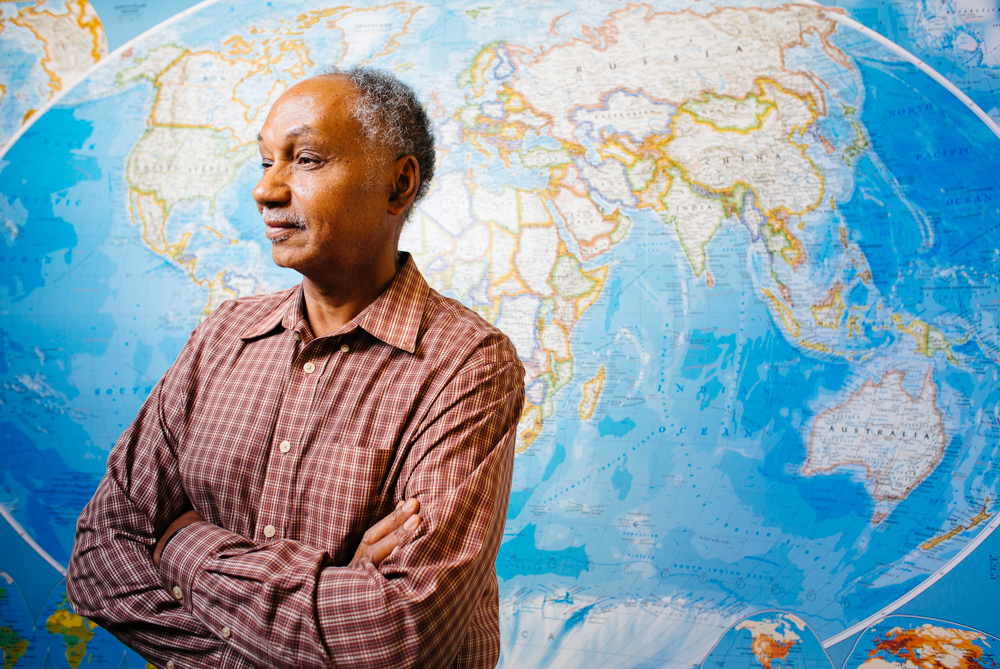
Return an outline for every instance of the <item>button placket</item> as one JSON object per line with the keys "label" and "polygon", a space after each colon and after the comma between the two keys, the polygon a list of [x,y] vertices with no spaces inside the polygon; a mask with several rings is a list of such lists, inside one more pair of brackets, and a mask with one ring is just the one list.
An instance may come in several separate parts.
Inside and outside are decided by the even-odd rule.
{"label": "button placket", "polygon": [[[311,340],[292,361],[292,372],[287,379],[277,413],[264,484],[262,488],[257,523],[257,536],[260,540],[271,539],[278,535],[277,527],[287,527],[286,514],[290,506],[291,483],[297,457],[292,457],[293,445],[298,446],[305,434],[309,411],[316,389],[316,383],[322,374],[312,374],[321,370],[322,361],[315,358],[322,349],[317,340]],[[302,452],[297,449],[294,456]]]}

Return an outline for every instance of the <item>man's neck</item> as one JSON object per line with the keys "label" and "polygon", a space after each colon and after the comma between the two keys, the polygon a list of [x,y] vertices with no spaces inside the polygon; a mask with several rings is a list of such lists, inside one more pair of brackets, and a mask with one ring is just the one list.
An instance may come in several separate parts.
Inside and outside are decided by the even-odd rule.
{"label": "man's neck", "polygon": [[349,281],[335,283],[318,281],[309,277],[303,278],[303,289],[305,316],[315,336],[320,337],[334,332],[353,319],[389,287],[402,265],[401,259],[397,253],[395,263],[381,263],[380,266],[356,273]]}

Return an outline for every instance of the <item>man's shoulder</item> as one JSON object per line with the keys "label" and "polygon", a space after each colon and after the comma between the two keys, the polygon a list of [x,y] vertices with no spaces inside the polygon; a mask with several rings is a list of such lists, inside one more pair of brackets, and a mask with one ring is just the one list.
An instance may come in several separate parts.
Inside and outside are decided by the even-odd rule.
{"label": "man's shoulder", "polygon": [[297,291],[297,286],[278,292],[242,297],[223,302],[199,327],[205,337],[231,337],[239,338],[258,327],[265,327],[272,317],[276,326],[287,304]]}
{"label": "man's shoulder", "polygon": [[445,344],[445,348],[450,351],[449,355],[461,355],[463,349],[468,356],[475,352],[493,362],[521,364],[516,350],[510,338],[499,329],[487,321],[477,312],[467,307],[457,300],[442,295],[431,288],[428,295],[425,313],[424,341],[428,343],[437,342]]}

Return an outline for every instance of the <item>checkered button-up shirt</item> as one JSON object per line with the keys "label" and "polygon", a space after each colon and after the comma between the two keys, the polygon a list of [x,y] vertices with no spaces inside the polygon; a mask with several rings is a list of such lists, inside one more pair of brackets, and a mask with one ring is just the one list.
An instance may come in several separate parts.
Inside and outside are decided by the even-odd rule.
{"label": "checkered button-up shirt", "polygon": [[[513,436],[523,403],[523,369],[508,338],[469,310],[431,290],[408,258],[389,288],[351,322],[328,336],[314,337],[304,314],[301,288],[227,302],[198,328],[109,456],[107,475],[81,516],[67,586],[73,606],[161,667],[493,667],[499,656],[498,589],[494,564],[506,516],[513,457]],[[409,497],[420,500],[422,523],[378,568],[366,560],[349,564],[365,530]],[[169,523],[190,506],[206,519],[182,529],[169,543],[156,569],[150,552]]]}

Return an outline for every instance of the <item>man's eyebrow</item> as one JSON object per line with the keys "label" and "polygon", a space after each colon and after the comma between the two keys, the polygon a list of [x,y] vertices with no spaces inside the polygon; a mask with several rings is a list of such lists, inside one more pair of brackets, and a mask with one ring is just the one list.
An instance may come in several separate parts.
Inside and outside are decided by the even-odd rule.
{"label": "man's eyebrow", "polygon": [[[296,137],[304,135],[319,135],[320,133],[313,127],[304,123],[303,125],[296,126],[291,128],[285,132],[285,137]],[[259,132],[257,135],[257,141],[262,143],[263,139]]]}

